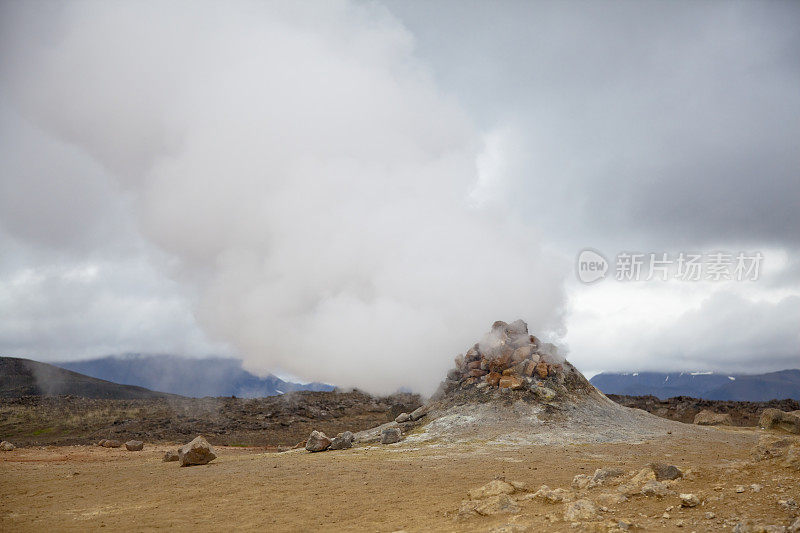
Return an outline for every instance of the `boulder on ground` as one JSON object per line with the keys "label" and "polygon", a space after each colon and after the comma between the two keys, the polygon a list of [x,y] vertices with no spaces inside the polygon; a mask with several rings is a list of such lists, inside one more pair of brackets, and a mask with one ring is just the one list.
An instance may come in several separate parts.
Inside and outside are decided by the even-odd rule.
{"label": "boulder on ground", "polygon": [[502,494],[511,494],[515,492],[516,488],[512,484],[499,479],[495,479],[484,485],[478,488],[470,490],[468,494],[470,499],[473,500],[483,499],[488,497],[495,496]]}
{"label": "boulder on ground", "polygon": [[586,474],[579,474],[574,476],[571,485],[574,489],[585,489],[591,481],[592,477]]}
{"label": "boulder on ground", "polygon": [[409,416],[410,416],[411,420],[415,421],[423,417],[427,413],[427,409],[425,406],[421,406],[413,411]]}
{"label": "boulder on ground", "polygon": [[202,436],[198,436],[189,443],[179,448],[178,451],[180,466],[184,466],[205,465],[217,457],[212,447]]}
{"label": "boulder on ground", "polygon": [[671,492],[664,484],[658,481],[652,480],[644,484],[641,490],[641,494],[649,497],[650,496],[663,497],[669,495]]}
{"label": "boulder on ground", "polygon": [[381,444],[390,444],[395,443],[400,441],[402,437],[402,433],[400,429],[396,427],[392,427],[390,428],[385,428],[381,433]]}
{"label": "boulder on ground", "polygon": [[669,465],[662,463],[651,463],[650,467],[655,475],[655,479],[658,481],[671,480],[677,479],[683,476],[683,474],[680,469],[673,465]]}
{"label": "boulder on ground", "polygon": [[595,505],[591,500],[585,499],[581,499],[568,503],[565,505],[564,516],[564,520],[570,522],[586,520],[590,520],[594,518],[597,512],[597,509]]}
{"label": "boulder on ground", "polygon": [[759,420],[759,426],[765,429],[775,429],[794,434],[800,434],[800,417],[794,415],[774,408],[768,408],[763,411]]}
{"label": "boulder on ground", "polygon": [[542,485],[537,492],[525,496],[522,498],[527,500],[532,499],[538,499],[543,500],[549,503],[560,503],[573,501],[575,496],[573,492],[562,488],[551,489],[546,485]]}
{"label": "boulder on ground", "polygon": [[329,438],[322,432],[314,430],[310,435],[305,444],[305,449],[311,452],[320,452],[328,449],[332,442],[330,438]]}
{"label": "boulder on ground", "polygon": [[588,485],[589,488],[591,488],[602,485],[606,482],[613,479],[619,478],[625,474],[624,470],[617,468],[603,468],[599,469],[596,469]]}
{"label": "boulder on ground", "polygon": [[354,437],[353,433],[349,431],[344,432],[340,433],[332,440],[328,450],[338,450],[351,448],[353,441]]}
{"label": "boulder on ground", "polygon": [[168,462],[179,461],[179,455],[177,451],[175,451],[169,450],[171,451],[166,451],[162,460],[164,462]]}
{"label": "boulder on ground", "polygon": [[1,442],[0,443],[0,451],[11,451],[15,449],[15,445],[7,441],[3,441]]}
{"label": "boulder on ground", "polygon": [[103,447],[112,448],[118,448],[122,446],[122,445],[121,441],[116,440],[112,439],[106,439],[108,440],[104,440],[102,445]]}
{"label": "boulder on ground", "polygon": [[125,446],[128,451],[141,451],[143,448],[143,442],[141,441],[135,440],[131,440],[127,442],[126,441]]}
{"label": "boulder on ground", "polygon": [[103,446],[106,440],[107,439],[101,439],[94,445],[99,446]]}
{"label": "boulder on ground", "polygon": [[734,424],[729,413],[717,413],[707,410],[703,410],[697,414],[694,419],[694,425],[714,426],[725,425],[730,426]]}
{"label": "boulder on ground", "polygon": [[692,493],[687,493],[681,494],[679,496],[681,500],[681,507],[695,507],[700,504],[700,500],[698,496]]}
{"label": "boulder on ground", "polygon": [[410,420],[410,414],[405,412],[400,414],[395,418],[395,422],[400,423],[404,423]]}

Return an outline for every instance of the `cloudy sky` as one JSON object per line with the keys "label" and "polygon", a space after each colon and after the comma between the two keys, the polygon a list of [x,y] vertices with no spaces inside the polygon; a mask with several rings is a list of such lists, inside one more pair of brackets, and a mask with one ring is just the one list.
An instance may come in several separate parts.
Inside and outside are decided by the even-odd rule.
{"label": "cloudy sky", "polygon": [[[525,318],[533,331],[564,346],[570,360],[587,373],[605,370],[710,370],[753,373],[800,366],[800,32],[800,5],[794,2],[437,2],[184,3],[126,2],[1,3],[0,20],[0,353],[49,361],[131,352],[236,355],[255,373],[284,372],[305,378],[387,392],[405,384],[430,393],[457,353],[472,344],[495,319]],[[675,261],[682,252],[702,255],[701,280],[682,280],[672,268],[662,279],[617,281],[618,254],[653,253]],[[763,256],[756,280],[705,279],[717,252]],[[589,247],[610,261],[606,279],[584,285],[576,276],[576,257]]]}

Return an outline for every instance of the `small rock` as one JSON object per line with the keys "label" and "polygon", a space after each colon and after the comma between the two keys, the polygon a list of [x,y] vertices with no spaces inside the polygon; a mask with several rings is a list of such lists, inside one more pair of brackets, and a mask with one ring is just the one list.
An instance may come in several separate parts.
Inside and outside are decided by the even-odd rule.
{"label": "small rock", "polygon": [[588,485],[588,488],[592,488],[598,486],[603,485],[606,481],[618,478],[624,475],[625,473],[622,469],[614,468],[602,468],[600,469],[596,469]]}
{"label": "small rock", "polygon": [[704,514],[704,518],[709,520],[712,519],[716,518],[716,517],[715,513],[711,512],[707,512],[705,513]]}
{"label": "small rock", "polygon": [[102,447],[106,439],[101,439],[94,445]]}
{"label": "small rock", "polygon": [[520,509],[516,502],[506,494],[502,494],[493,496],[479,502],[475,509],[478,514],[484,516],[489,516],[508,513],[518,513]]}
{"label": "small rock", "polygon": [[395,418],[395,422],[400,423],[404,423],[410,420],[410,414],[405,412],[400,414]]}
{"label": "small rock", "polygon": [[187,444],[179,448],[178,451],[180,466],[205,465],[217,457],[212,447],[202,436],[198,436]]}
{"label": "small rock", "polygon": [[564,516],[564,520],[570,522],[576,521],[591,520],[596,516],[597,510],[593,502],[587,499],[581,499],[568,503],[565,505]]}
{"label": "small rock", "polygon": [[656,481],[674,480],[684,476],[680,469],[673,465],[669,465],[661,463],[651,463],[650,466],[654,473]]}
{"label": "small rock", "polygon": [[730,426],[734,424],[729,413],[717,413],[707,410],[703,410],[697,414],[694,419],[694,424],[698,425],[715,426],[723,425]]}
{"label": "small rock", "polygon": [[527,495],[522,499],[541,499],[550,503],[557,503],[570,502],[574,500],[574,493],[570,491],[561,488],[551,489],[546,485],[542,485],[536,493]]}
{"label": "small rock", "polygon": [[672,516],[668,513],[666,512],[662,514],[662,518],[666,519],[670,519],[671,517]]}
{"label": "small rock", "polygon": [[619,505],[629,500],[625,495],[618,493],[603,493],[598,495],[595,499],[600,503],[604,505],[611,506]]}
{"label": "small rock", "polygon": [[700,504],[700,500],[698,496],[692,493],[684,493],[679,495],[681,502],[681,506],[690,508],[695,507]]}
{"label": "small rock", "polygon": [[556,393],[551,389],[547,387],[537,386],[534,391],[536,395],[540,400],[545,401],[551,401],[556,397]]}
{"label": "small rock", "polygon": [[759,420],[759,426],[765,429],[775,429],[789,433],[796,434],[800,434],[800,417],[791,414],[774,408],[768,408],[763,411]]}
{"label": "small rock", "polygon": [[415,421],[421,418],[427,414],[427,409],[425,406],[421,406],[413,411],[410,415],[411,420]]}
{"label": "small rock", "polygon": [[122,446],[122,443],[117,440],[109,439],[104,441],[102,445],[103,447],[112,448],[118,448]]}
{"label": "small rock", "polygon": [[662,483],[654,480],[652,480],[645,483],[641,490],[641,493],[646,496],[650,496],[663,497],[668,495],[672,492]]}
{"label": "small rock", "polygon": [[572,488],[580,490],[585,489],[591,481],[592,477],[588,475],[584,474],[575,475],[571,483]]}
{"label": "small rock", "polygon": [[353,433],[349,431],[344,432],[340,433],[332,440],[328,450],[338,450],[351,448],[353,441],[354,437]]}
{"label": "small rock", "polygon": [[166,451],[162,460],[164,462],[169,462],[178,461],[179,459],[179,455],[177,451]]}
{"label": "small rock", "polygon": [[760,492],[763,487],[762,485],[758,484],[751,484],[750,487],[753,492],[756,493]]}
{"label": "small rock", "polygon": [[381,444],[390,444],[395,443],[400,441],[402,437],[402,431],[398,428],[394,427],[392,428],[386,428],[382,430],[381,437]]}
{"label": "small rock", "polygon": [[314,430],[310,435],[305,444],[305,449],[311,452],[320,452],[328,449],[332,441],[322,432]]}
{"label": "small rock", "polygon": [[788,525],[787,531],[790,533],[800,533],[800,517],[798,517],[789,527]]}
{"label": "small rock", "polygon": [[546,363],[544,362],[539,362],[536,366],[535,370],[537,374],[541,379],[545,379],[547,377],[548,373],[548,368]]}
{"label": "small rock", "polygon": [[744,493],[746,489],[745,488],[744,486],[740,485],[739,485],[735,487],[735,492],[738,493]]}
{"label": "small rock", "polygon": [[136,440],[132,440],[125,443],[125,446],[128,451],[141,451],[143,448],[143,442],[141,441]]}
{"label": "small rock", "polygon": [[15,445],[7,441],[3,441],[1,442],[0,443],[0,451],[12,451],[16,448]]}
{"label": "small rock", "polygon": [[477,500],[502,494],[510,494],[514,493],[516,489],[513,485],[502,480],[496,480],[491,481],[483,486],[469,491],[468,495],[470,500]]}

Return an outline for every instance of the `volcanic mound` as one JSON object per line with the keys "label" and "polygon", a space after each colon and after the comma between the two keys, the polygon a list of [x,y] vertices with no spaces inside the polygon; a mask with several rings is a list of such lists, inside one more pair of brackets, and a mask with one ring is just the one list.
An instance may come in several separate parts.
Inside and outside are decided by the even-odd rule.
{"label": "volcanic mound", "polygon": [[589,442],[637,442],[675,431],[691,431],[691,427],[616,404],[598,390],[560,354],[557,346],[542,341],[529,333],[526,322],[519,320],[511,323],[496,321],[482,340],[455,358],[455,365],[425,408],[427,412],[420,425],[411,430],[406,442],[452,442],[475,441],[498,444],[563,444]]}

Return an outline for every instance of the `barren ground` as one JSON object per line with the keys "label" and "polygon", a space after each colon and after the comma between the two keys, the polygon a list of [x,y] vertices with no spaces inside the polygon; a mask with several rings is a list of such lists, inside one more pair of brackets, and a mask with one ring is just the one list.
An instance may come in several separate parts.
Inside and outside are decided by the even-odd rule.
{"label": "barren ground", "polygon": [[[777,460],[752,462],[751,452],[763,430],[748,428],[702,428],[636,444],[598,444],[500,447],[466,443],[415,448],[407,444],[371,446],[312,454],[302,450],[278,453],[255,448],[217,447],[219,458],[205,466],[181,468],[175,463],[160,462],[167,445],[147,446],[142,453],[88,446],[24,448],[0,454],[0,531],[145,530],[168,528],[173,530],[360,531],[486,531],[509,523],[529,527],[528,531],[605,530],[622,519],[644,530],[706,531],[723,529],[730,531],[740,519],[754,519],[763,524],[789,526],[792,513],[780,500],[800,500],[800,473],[784,468]],[[677,494],[661,498],[636,496],[601,513],[597,522],[574,527],[561,519],[564,504],[548,504],[537,500],[521,501],[519,514],[458,519],[457,512],[468,491],[500,476],[510,481],[522,481],[533,491],[543,484],[568,489],[574,474],[593,472],[596,468],[618,466],[628,470],[639,470],[653,460],[671,463],[692,472],[672,488],[678,493],[695,492],[705,501],[701,506],[681,510]],[[584,498],[615,490],[612,486],[586,490]],[[744,493],[735,492],[736,485],[747,487]],[[750,484],[764,485],[755,493]]]}

